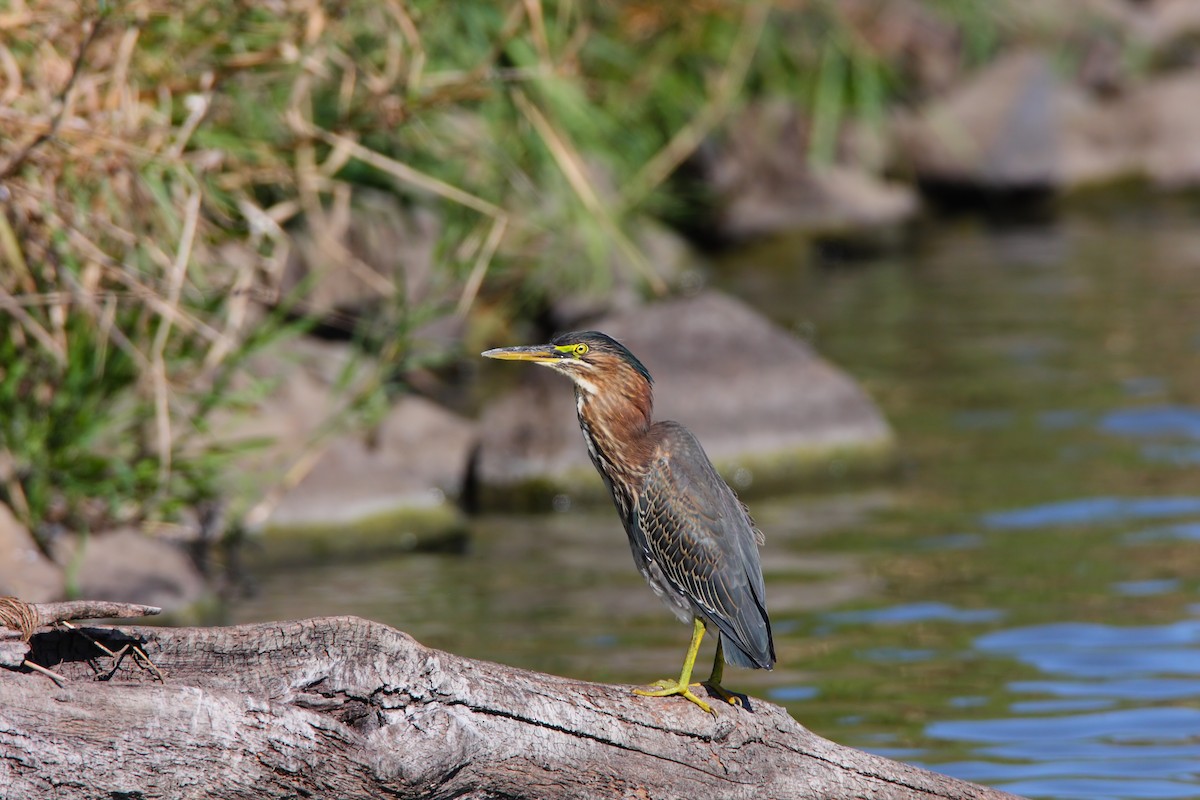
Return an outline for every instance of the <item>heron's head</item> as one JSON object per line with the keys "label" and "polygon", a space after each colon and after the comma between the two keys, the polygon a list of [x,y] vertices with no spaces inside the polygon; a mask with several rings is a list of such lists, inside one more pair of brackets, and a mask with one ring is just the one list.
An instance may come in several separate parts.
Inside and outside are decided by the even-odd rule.
{"label": "heron's head", "polygon": [[481,354],[486,357],[504,360],[528,361],[546,366],[571,378],[582,394],[594,396],[621,394],[629,395],[639,391],[649,394],[652,379],[645,367],[627,348],[607,335],[596,331],[585,331],[557,335],[546,345],[508,347],[489,350]]}

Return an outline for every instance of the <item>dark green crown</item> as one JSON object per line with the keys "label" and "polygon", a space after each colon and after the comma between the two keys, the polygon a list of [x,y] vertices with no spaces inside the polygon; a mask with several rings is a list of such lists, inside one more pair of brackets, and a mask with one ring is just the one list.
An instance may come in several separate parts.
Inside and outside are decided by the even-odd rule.
{"label": "dark green crown", "polygon": [[653,379],[649,372],[639,359],[622,344],[606,334],[596,331],[581,331],[561,334],[553,338],[551,344],[557,347],[582,343],[587,344],[589,349],[593,351],[607,353],[620,357],[646,379],[648,383],[653,383]]}

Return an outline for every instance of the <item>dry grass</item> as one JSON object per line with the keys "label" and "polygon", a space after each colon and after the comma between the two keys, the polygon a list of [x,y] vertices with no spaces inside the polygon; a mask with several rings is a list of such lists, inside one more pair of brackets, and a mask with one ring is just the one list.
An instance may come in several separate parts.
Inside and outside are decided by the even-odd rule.
{"label": "dry grass", "polygon": [[[261,308],[276,302],[290,243],[285,228],[302,216],[325,260],[342,264],[386,301],[404,302],[403,286],[359,261],[342,244],[355,182],[381,183],[416,202],[438,205],[447,221],[443,284],[458,287],[453,311],[464,316],[477,299],[497,258],[525,260],[564,229],[563,218],[589,217],[655,292],[664,284],[623,232],[620,199],[597,185],[589,145],[575,135],[589,124],[574,87],[591,20],[570,2],[549,13],[537,0],[474,7],[464,20],[439,20],[438,11],[393,0],[381,2],[138,0],[110,5],[16,0],[0,17],[0,320],[9,348],[0,359],[0,405],[20,409],[81,393],[92,398],[71,407],[79,446],[104,448],[123,437],[122,457],[154,469],[134,482],[149,494],[120,509],[115,497],[91,518],[152,516],[154,502],[176,491],[184,443],[202,427],[196,408],[212,408],[224,369],[236,361],[263,322]],[[58,517],[79,525],[87,478],[81,478],[77,500],[64,499],[62,483],[74,480],[39,463],[67,445],[49,428],[37,433],[11,424],[0,432],[0,495],[30,524]],[[728,89],[642,173],[636,192],[647,194],[729,103]],[[504,117],[533,133],[502,144],[486,120]],[[121,422],[78,421],[110,404],[131,409]],[[740,81],[755,35],[744,40],[728,87]],[[485,30],[487,42],[448,52],[445,43]],[[761,27],[762,7],[755,5],[748,31]]]}

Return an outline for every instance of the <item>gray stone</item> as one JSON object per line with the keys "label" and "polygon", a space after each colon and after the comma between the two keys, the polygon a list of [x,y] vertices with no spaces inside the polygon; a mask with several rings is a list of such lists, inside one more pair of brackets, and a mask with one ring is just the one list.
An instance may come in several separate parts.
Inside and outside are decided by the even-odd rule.
{"label": "gray stone", "polygon": [[1025,51],[1005,55],[977,75],[922,110],[917,118],[898,123],[897,129],[906,162],[922,180],[966,184],[1000,190],[1055,186],[1058,182],[1061,139],[1060,112],[1063,86],[1047,56],[1040,52]]}
{"label": "gray stone", "polygon": [[473,424],[424,399],[410,395],[399,400],[374,432],[349,434],[329,442],[309,473],[286,495],[267,520],[271,528],[351,526],[374,517],[397,514],[409,510],[424,512],[441,509],[453,519],[458,516],[450,500],[459,496],[475,434]]}
{"label": "gray stone", "polygon": [[54,601],[62,598],[64,593],[64,577],[61,569],[41,553],[28,531],[16,518],[7,506],[0,504],[0,595],[14,596],[26,602],[37,603]]}
{"label": "gray stone", "polygon": [[837,163],[815,168],[809,159],[808,122],[798,108],[789,104],[763,103],[750,107],[731,123],[721,141],[706,148],[696,163],[718,208],[710,234],[723,239],[740,239],[787,232],[802,232],[842,236],[894,226],[912,218],[918,209],[917,197],[909,187],[885,181],[862,167],[877,144],[859,130],[859,136],[845,139],[852,151]]}
{"label": "gray stone", "polygon": [[[546,286],[547,294],[555,297],[549,311],[552,324],[561,327],[573,327],[581,320],[608,314],[630,311],[642,305],[648,280],[640,267],[620,248],[613,247],[609,260],[607,275],[587,286],[578,288],[562,296],[561,286]],[[633,221],[629,227],[631,240],[663,285],[676,289],[700,282],[699,257],[688,242],[679,233],[652,219],[645,217]]]}
{"label": "gray stone", "polygon": [[1192,0],[1151,0],[1134,4],[1126,4],[1130,18],[1128,23],[1133,35],[1144,45],[1161,54],[1186,43],[1200,37],[1200,4]]}
{"label": "gray stone", "polygon": [[1024,51],[1004,57],[941,100],[927,106],[916,117],[897,122],[896,131],[902,157],[920,180],[994,190],[1040,189],[1069,191],[1138,177],[1168,188],[1196,186],[1200,179],[1200,69],[1191,68],[1124,84],[1110,92],[1091,91],[1058,75],[1046,54]]}
{"label": "gray stone", "polygon": [[84,597],[109,601],[137,603],[161,607],[166,611],[178,611],[201,600],[207,593],[206,582],[186,553],[176,544],[159,540],[129,527],[89,536],[81,545],[82,553],[77,575],[78,592]]}
{"label": "gray stone", "polygon": [[[848,376],[818,356],[811,347],[726,295],[709,292],[594,321],[590,326],[620,339],[643,361],[655,379],[655,419],[676,419],[693,430],[714,462],[738,490],[791,487],[823,470],[859,463],[876,466],[890,461],[895,447],[891,430],[873,403]],[[587,457],[576,420],[572,390],[567,379],[539,366],[505,365],[509,369],[525,367],[518,388],[490,403],[480,424],[481,437],[475,472],[484,504],[540,502],[542,492],[588,499],[601,493],[603,488]]]}
{"label": "gray stone", "polygon": [[[212,443],[228,448],[244,450],[226,476],[226,489],[242,504],[252,502],[284,481],[287,474],[319,444],[316,440],[323,427],[328,425],[344,410],[345,397],[364,387],[377,369],[347,344],[297,338],[279,342],[252,357],[243,374],[234,381],[233,391],[254,399],[235,406],[225,406],[211,419]],[[251,520],[252,527],[262,520]],[[342,390],[334,389],[344,382]]]}
{"label": "gray stone", "polygon": [[412,304],[427,299],[432,289],[434,249],[440,232],[440,221],[430,210],[405,208],[392,193],[359,187],[348,203],[327,208],[318,218],[305,218],[292,234],[293,246],[282,275],[281,290],[285,298],[304,285],[302,308],[307,311],[328,316],[331,324],[346,324],[340,316],[360,314],[399,294]]}
{"label": "gray stone", "polygon": [[263,533],[269,561],[300,561],[336,552],[350,555],[375,549],[416,546],[441,537],[459,535],[463,526],[462,512],[455,506],[475,436],[472,424],[417,396],[402,399],[374,430],[325,434],[344,415],[347,398],[369,389],[379,369],[347,344],[295,338],[256,355],[236,388],[248,394],[254,380],[266,387],[254,404],[220,413],[213,423],[215,441],[228,448],[266,441],[246,451],[225,477],[237,505],[250,507],[241,520],[250,530]]}
{"label": "gray stone", "polygon": [[1131,94],[1122,115],[1124,119],[1135,121],[1144,138],[1142,163],[1146,174],[1154,184],[1170,188],[1192,187],[1200,183],[1200,69],[1191,69],[1160,77],[1136,88]]}
{"label": "gray stone", "polygon": [[1113,97],[1101,98],[1073,94],[1073,102],[1063,104],[1062,156],[1060,183],[1066,190],[1133,177],[1167,189],[1195,187],[1200,181],[1200,69],[1191,68],[1151,77],[1128,85]]}

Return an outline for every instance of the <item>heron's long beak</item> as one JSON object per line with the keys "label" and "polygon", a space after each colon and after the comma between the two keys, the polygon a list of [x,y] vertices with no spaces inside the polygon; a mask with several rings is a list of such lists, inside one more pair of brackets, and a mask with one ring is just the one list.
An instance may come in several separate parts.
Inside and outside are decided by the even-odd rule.
{"label": "heron's long beak", "polygon": [[552,345],[536,345],[534,346],[519,346],[493,349],[485,351],[481,355],[485,357],[502,360],[511,360],[550,364],[560,361],[565,354],[558,350]]}

